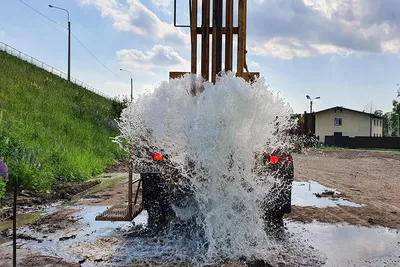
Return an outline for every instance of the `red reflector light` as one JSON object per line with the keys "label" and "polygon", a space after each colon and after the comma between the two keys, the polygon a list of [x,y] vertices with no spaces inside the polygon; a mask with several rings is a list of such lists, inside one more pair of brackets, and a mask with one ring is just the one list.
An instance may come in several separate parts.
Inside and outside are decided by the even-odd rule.
{"label": "red reflector light", "polygon": [[272,156],[270,156],[270,161],[269,159],[270,163],[278,163],[279,161],[279,157],[274,155]]}
{"label": "red reflector light", "polygon": [[160,153],[154,153],[152,157],[154,161],[159,161],[163,160],[163,155]]}
{"label": "red reflector light", "polygon": [[269,161],[270,163],[275,164],[279,162],[292,162],[293,160],[292,156],[280,156],[272,155],[271,157],[270,155]]}

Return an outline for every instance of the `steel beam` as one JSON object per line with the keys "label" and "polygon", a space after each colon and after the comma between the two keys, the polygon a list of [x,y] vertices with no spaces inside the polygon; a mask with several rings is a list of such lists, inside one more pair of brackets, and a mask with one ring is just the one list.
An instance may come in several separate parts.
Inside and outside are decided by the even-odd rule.
{"label": "steel beam", "polygon": [[215,5],[215,9],[214,9],[216,13],[215,20],[216,33],[215,37],[216,41],[216,74],[220,73],[222,69],[222,31],[223,11],[223,1],[221,0],[215,0],[214,2],[216,6]]}
{"label": "steel beam", "polygon": [[198,1],[196,0],[192,0],[191,3],[192,4],[191,9],[191,59],[191,73],[196,74],[197,74],[197,21],[198,5]]}
{"label": "steel beam", "polygon": [[213,20],[212,27],[213,25],[212,32],[212,64],[211,79],[212,83],[215,83],[216,81],[216,76],[217,70],[216,72],[217,56],[217,37],[216,39],[217,31],[216,23],[217,17],[216,19],[217,14],[216,9],[216,2],[219,0],[213,0],[213,13],[212,22]]}
{"label": "steel beam", "polygon": [[226,0],[226,22],[225,49],[225,71],[231,71],[232,69],[233,45],[233,0]]}
{"label": "steel beam", "polygon": [[202,77],[206,80],[210,79],[209,78],[209,60],[210,56],[209,49],[209,41],[210,37],[209,36],[211,32],[210,23],[210,0],[202,0],[202,26],[201,28],[197,28],[197,32],[198,34],[202,34],[201,55],[201,69]]}
{"label": "steel beam", "polygon": [[247,0],[239,0],[238,7],[239,5],[238,20],[238,35],[237,56],[237,71],[236,75],[239,77],[243,77],[243,70],[245,66],[246,43],[246,22],[247,4]]}

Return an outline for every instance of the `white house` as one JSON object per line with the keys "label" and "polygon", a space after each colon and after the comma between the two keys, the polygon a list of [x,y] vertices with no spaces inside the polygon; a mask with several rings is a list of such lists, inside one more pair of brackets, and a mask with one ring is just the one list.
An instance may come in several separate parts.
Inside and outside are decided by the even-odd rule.
{"label": "white house", "polygon": [[337,106],[331,108],[315,112],[315,134],[319,139],[320,143],[325,141],[325,136],[330,136],[334,135],[339,136],[348,136],[352,137],[359,136],[363,136],[382,137],[382,132],[383,118],[374,114],[354,110]]}

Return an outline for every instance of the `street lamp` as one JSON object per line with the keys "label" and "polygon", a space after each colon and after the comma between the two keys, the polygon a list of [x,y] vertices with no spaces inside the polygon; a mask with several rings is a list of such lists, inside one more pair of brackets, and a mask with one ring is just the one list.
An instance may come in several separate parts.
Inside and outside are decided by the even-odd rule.
{"label": "street lamp", "polygon": [[129,71],[124,69],[120,69],[120,71],[125,71],[130,73],[130,78],[131,92],[131,103],[133,100],[133,84],[132,73]]}
{"label": "street lamp", "polygon": [[312,113],[312,105],[314,100],[319,99],[321,98],[319,96],[314,98],[315,99],[310,99],[312,98],[308,95],[306,95],[306,98],[310,100],[310,113]]}
{"label": "street lamp", "polygon": [[70,81],[70,56],[71,52],[70,48],[71,36],[70,38],[71,28],[69,14],[68,10],[67,10],[63,8],[58,7],[51,5],[49,5],[49,8],[53,8],[62,10],[66,12],[67,12],[68,22],[68,71],[67,73],[68,77],[68,81]]}

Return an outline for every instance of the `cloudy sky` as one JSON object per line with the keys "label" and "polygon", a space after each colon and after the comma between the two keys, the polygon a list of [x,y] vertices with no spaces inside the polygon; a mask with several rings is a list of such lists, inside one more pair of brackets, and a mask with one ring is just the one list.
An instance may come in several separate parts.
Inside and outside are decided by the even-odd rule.
{"label": "cloudy sky", "polygon": [[[248,62],[250,71],[260,71],[273,91],[279,92],[290,104],[296,113],[308,110],[307,94],[322,97],[314,102],[314,111],[338,105],[361,110],[372,100],[377,108],[388,112],[391,108],[391,102],[396,96],[397,85],[400,81],[400,0],[248,0]],[[49,4],[69,9],[72,32],[107,68],[102,65],[87,52],[76,39],[72,39],[71,75],[112,96],[129,94],[129,74],[118,70],[123,67],[133,72],[135,94],[151,90],[163,80],[167,80],[169,71],[181,71],[190,70],[190,39],[187,31],[173,27],[173,0],[22,0],[44,15],[65,27],[67,21],[66,12],[48,8]],[[25,5],[19,0],[2,0],[0,12],[0,41],[16,48],[61,70],[67,70],[67,30],[48,20]],[[187,0],[178,0],[178,23],[188,24]]]}

